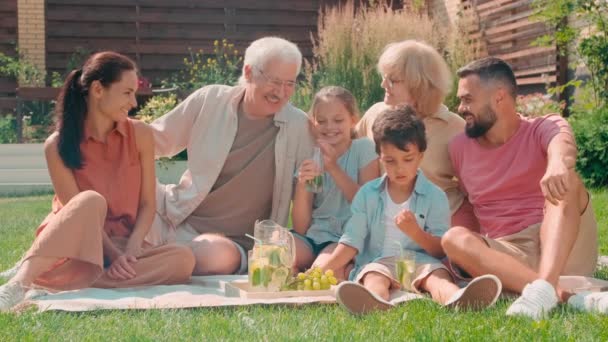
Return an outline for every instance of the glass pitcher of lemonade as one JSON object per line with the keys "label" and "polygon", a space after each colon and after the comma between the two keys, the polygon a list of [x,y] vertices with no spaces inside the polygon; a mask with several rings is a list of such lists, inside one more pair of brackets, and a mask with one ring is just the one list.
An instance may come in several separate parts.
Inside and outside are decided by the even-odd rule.
{"label": "glass pitcher of lemonade", "polygon": [[288,230],[271,220],[255,221],[254,232],[255,242],[253,248],[249,253],[249,263],[248,272],[249,284],[252,290],[262,292],[266,291],[270,292],[279,291],[286,283],[290,279],[292,266],[295,258],[295,244],[293,236]]}

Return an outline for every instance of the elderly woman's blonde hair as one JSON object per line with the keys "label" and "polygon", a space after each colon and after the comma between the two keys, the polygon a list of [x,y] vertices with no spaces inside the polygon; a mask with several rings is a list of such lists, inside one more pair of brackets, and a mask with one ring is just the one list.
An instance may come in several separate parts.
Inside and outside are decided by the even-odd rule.
{"label": "elderly woman's blonde hair", "polygon": [[419,115],[423,117],[435,114],[439,109],[445,97],[450,91],[452,84],[452,77],[449,67],[441,55],[432,47],[424,42],[413,40],[407,40],[399,42],[388,44],[379,59],[378,69],[382,76],[386,75],[395,80],[402,80],[411,97],[415,101],[414,106]]}

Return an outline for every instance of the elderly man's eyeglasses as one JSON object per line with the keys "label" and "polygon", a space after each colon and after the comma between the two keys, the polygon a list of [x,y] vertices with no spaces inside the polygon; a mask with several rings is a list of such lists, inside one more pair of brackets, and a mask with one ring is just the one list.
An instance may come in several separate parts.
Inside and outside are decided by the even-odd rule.
{"label": "elderly man's eyeglasses", "polygon": [[282,80],[275,78],[269,76],[264,73],[261,69],[257,69],[261,76],[264,78],[265,82],[270,84],[274,87],[276,88],[280,88],[284,86],[288,89],[292,89],[296,87],[296,81],[290,80]]}
{"label": "elderly man's eyeglasses", "polygon": [[393,79],[389,77],[386,74],[382,76],[382,81],[387,83],[385,84],[387,84],[389,88],[392,88],[397,84],[404,82],[404,80],[400,79]]}

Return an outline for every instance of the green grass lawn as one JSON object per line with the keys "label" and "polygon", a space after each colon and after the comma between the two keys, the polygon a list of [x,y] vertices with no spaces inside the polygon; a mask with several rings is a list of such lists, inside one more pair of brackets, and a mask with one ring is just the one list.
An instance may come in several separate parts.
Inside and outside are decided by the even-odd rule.
{"label": "green grass lawn", "polygon": [[[252,306],[233,308],[209,308],[178,310],[125,311],[104,311],[84,313],[49,312],[38,314],[32,311],[21,314],[0,314],[0,341],[43,340],[288,340],[420,340],[426,341],[445,340],[608,340],[608,317],[576,312],[564,306],[560,307],[545,321],[533,322],[523,318],[514,318],[503,315],[510,302],[501,301],[492,309],[475,313],[462,313],[446,310],[429,301],[408,303],[389,312],[374,314],[359,318],[350,315],[335,305],[277,306]],[[50,209],[50,196],[0,199],[0,269],[11,267],[28,247],[32,240],[34,230]],[[602,255],[608,255],[608,190],[593,191],[595,213],[599,221],[600,249]],[[608,280],[608,270],[603,270],[596,275]]]}

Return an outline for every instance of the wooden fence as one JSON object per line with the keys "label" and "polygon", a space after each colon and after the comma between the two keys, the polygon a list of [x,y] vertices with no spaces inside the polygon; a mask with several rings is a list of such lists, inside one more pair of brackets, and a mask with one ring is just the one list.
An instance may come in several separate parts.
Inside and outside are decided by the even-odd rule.
{"label": "wooden fence", "polygon": [[144,76],[156,83],[182,67],[184,57],[188,56],[190,47],[194,52],[201,49],[206,53],[212,53],[214,40],[228,39],[242,53],[248,44],[257,38],[269,35],[278,35],[295,42],[302,50],[305,56],[312,56],[311,34],[315,34],[319,7],[333,1],[315,0],[311,1],[291,0],[274,1],[268,0],[109,0],[102,1],[61,0],[46,0],[46,60],[48,72],[65,72],[67,63],[78,48],[87,53],[104,49],[112,49],[128,55],[136,60]]}
{"label": "wooden fence", "polygon": [[555,47],[543,47],[530,45],[534,40],[550,32],[547,27],[531,18],[534,12],[530,5],[533,0],[462,0],[463,11],[470,20],[468,28],[471,38],[478,41],[483,55],[492,55],[502,58],[512,65],[519,85],[524,90],[542,90],[547,83],[553,85],[558,81],[562,83],[563,79],[558,80],[558,76],[564,76],[566,69],[557,67],[562,61],[558,60]]}
{"label": "wooden fence", "polygon": [[[214,40],[226,38],[241,52],[254,39],[268,35],[278,35],[296,42],[308,58],[312,55],[311,34],[315,34],[319,7],[339,3],[341,0],[134,0],[46,0],[45,16],[46,40],[46,64],[48,73],[57,72],[64,74],[68,67],[74,67],[81,62],[75,52],[80,51],[83,56],[95,51],[110,49],[124,53],[134,58],[142,70],[142,74],[156,84],[181,68],[190,50],[212,53]],[[557,60],[555,48],[533,47],[528,44],[548,31],[545,26],[532,20],[531,0],[445,0],[460,2],[466,17],[474,19],[468,29],[472,38],[479,41],[484,54],[500,56],[513,66],[520,86],[542,90],[545,84],[563,83],[566,69],[557,67],[558,63],[565,67],[564,60]],[[0,4],[0,51],[13,54],[17,35],[17,0],[2,0]],[[0,108],[15,108],[15,80],[0,79]],[[391,2],[395,8],[406,6],[407,0]]]}
{"label": "wooden fence", "polygon": [[[10,56],[16,56],[16,51],[15,49],[17,41],[17,0],[2,0],[0,3],[0,53]],[[16,82],[15,78],[4,77],[0,77],[0,115],[4,114],[11,111],[15,108],[16,102],[15,96]]]}

